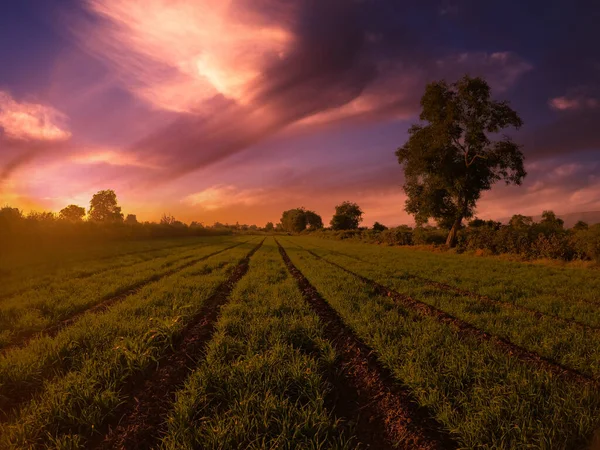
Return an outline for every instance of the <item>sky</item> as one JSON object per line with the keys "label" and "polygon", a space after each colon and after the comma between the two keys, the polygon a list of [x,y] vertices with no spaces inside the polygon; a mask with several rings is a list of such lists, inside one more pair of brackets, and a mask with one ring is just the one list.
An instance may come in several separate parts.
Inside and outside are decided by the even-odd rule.
{"label": "sky", "polygon": [[72,203],[87,207],[92,194],[103,189],[114,189],[125,214],[136,214],[139,220],[158,220],[164,212],[184,221],[262,224],[278,221],[283,210],[302,206],[318,212],[327,224],[337,204],[349,199],[363,207],[365,226],[377,221],[391,226],[414,221],[404,210],[403,173],[394,152],[407,140],[407,129],[418,121],[420,96],[428,82],[444,79],[451,82],[466,74],[488,79],[494,99],[508,100],[525,122],[520,130],[507,133],[522,145],[528,175],[521,187],[497,185],[478,202],[477,216],[496,219],[518,214],[537,215],[547,208],[559,213],[600,210],[600,2],[595,1],[365,0],[7,0],[0,5],[0,204],[31,210],[58,210]]}

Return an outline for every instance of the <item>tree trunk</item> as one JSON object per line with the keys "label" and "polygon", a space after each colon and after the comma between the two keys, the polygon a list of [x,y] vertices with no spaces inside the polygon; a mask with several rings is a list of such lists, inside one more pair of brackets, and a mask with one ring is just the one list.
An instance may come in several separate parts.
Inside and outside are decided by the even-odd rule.
{"label": "tree trunk", "polygon": [[454,248],[456,246],[457,240],[457,233],[461,225],[462,221],[462,217],[458,217],[455,221],[450,231],[446,241],[446,246],[450,248]]}

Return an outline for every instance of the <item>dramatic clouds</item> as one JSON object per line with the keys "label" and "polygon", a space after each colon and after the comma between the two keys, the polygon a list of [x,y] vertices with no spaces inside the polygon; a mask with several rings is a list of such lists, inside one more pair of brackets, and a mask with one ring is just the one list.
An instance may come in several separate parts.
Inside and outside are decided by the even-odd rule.
{"label": "dramatic clouds", "polygon": [[[590,13],[574,6],[540,17],[538,8],[525,9],[515,0],[496,7],[472,0],[438,1],[262,0],[48,0],[52,30],[30,39],[38,46],[20,50],[0,47],[0,58],[16,62],[0,72],[0,174],[2,199],[33,198],[43,207],[57,208],[96,189],[115,188],[122,199],[139,213],[154,217],[167,210],[183,219],[261,221],[276,220],[280,210],[303,205],[327,216],[335,204],[348,199],[362,204],[370,221],[410,222],[403,210],[402,173],[393,152],[406,138],[406,130],[418,115],[420,97],[427,82],[443,78],[452,81],[466,74],[486,77],[497,97],[509,100],[523,115],[525,127],[514,137],[524,144],[530,174],[522,190],[501,189],[486,196],[479,209],[483,214],[501,214],[510,209],[527,209],[537,194],[560,210],[570,203],[569,210],[597,205],[597,180],[583,175],[600,149],[600,50],[591,44],[596,27]],[[34,53],[43,47],[48,70],[33,81],[25,81],[30,68],[19,52]],[[564,25],[571,19],[580,20],[576,33]],[[40,195],[44,184],[53,184],[50,195]],[[551,173],[560,184],[551,187],[546,174]],[[37,2],[24,0],[35,14]],[[549,164],[544,171],[535,170],[536,164]],[[33,25],[25,15],[21,28]],[[585,60],[572,58],[575,52],[586,55]]]}

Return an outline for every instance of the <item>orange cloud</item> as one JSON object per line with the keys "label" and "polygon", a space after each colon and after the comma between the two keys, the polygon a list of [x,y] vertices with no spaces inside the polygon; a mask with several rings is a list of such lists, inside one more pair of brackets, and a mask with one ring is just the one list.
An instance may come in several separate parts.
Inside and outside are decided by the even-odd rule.
{"label": "orange cloud", "polygon": [[249,206],[258,204],[265,197],[262,189],[252,189],[242,190],[232,185],[215,185],[196,193],[191,194],[184,198],[183,202],[193,206],[199,206],[202,210],[212,211],[231,207],[237,205]]}
{"label": "orange cloud", "polygon": [[66,120],[66,116],[52,107],[39,104],[22,102],[20,103],[16,101],[6,92],[0,90],[0,127],[7,138],[16,140],[39,141],[64,141],[70,138],[71,134],[63,125]]}

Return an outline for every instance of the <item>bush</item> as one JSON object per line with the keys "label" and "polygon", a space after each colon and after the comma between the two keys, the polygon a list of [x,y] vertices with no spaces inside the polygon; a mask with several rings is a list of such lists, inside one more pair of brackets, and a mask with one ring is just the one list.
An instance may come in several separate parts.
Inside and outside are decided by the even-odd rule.
{"label": "bush", "polygon": [[592,225],[587,229],[583,229],[576,232],[575,233],[572,240],[575,252],[580,257],[584,259],[591,259],[600,262],[600,224]]}

